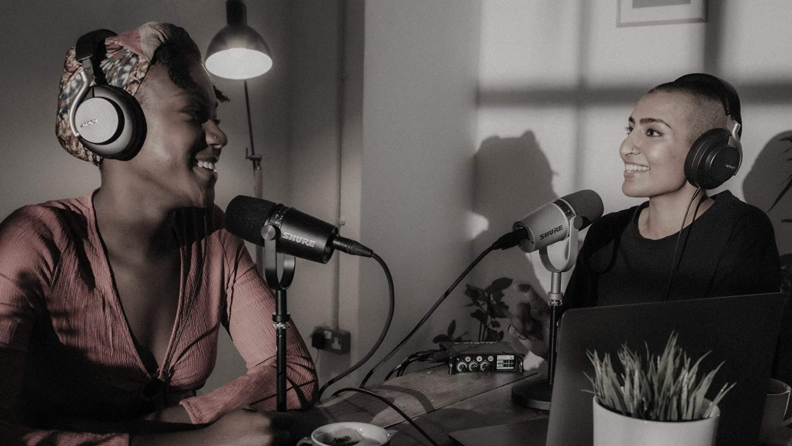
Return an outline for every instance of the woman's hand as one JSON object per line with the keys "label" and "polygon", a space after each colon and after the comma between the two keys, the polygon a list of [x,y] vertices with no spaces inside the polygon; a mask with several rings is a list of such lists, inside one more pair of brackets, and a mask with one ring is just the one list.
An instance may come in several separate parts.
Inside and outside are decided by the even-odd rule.
{"label": "woman's hand", "polygon": [[242,407],[223,416],[210,426],[194,432],[201,437],[198,444],[204,445],[265,446],[277,446],[289,444],[290,439],[288,429],[292,424],[292,419],[288,414],[278,413],[262,413],[251,407]]}
{"label": "woman's hand", "polygon": [[549,333],[550,313],[548,304],[540,297],[528,282],[515,282],[512,286],[515,290],[520,292],[526,297],[526,301],[518,303],[517,315],[512,317],[511,324],[506,331],[511,335],[516,338],[532,353],[543,358],[547,358]]}

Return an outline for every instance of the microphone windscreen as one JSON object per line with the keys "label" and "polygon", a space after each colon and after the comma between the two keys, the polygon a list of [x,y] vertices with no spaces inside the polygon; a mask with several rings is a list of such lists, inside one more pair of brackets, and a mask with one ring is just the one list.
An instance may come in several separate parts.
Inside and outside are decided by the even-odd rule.
{"label": "microphone windscreen", "polygon": [[572,208],[576,215],[583,219],[583,225],[577,229],[582,229],[588,226],[601,217],[604,211],[604,206],[602,200],[598,194],[591,190],[582,190],[567,195],[561,198]]}
{"label": "microphone windscreen", "polygon": [[224,223],[225,228],[231,233],[249,242],[263,246],[264,241],[261,235],[261,229],[267,223],[277,204],[261,199],[240,195],[231,200],[225,212]]}

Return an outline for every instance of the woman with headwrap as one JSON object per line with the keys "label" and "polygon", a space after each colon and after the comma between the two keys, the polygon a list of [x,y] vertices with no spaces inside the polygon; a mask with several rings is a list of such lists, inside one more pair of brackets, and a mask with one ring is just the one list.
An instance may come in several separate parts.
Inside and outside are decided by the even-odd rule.
{"label": "woman with headwrap", "polygon": [[[104,38],[93,72],[96,81],[119,88],[133,97],[132,109],[139,104],[143,119],[139,145],[115,159],[107,159],[74,133],[88,132],[91,120],[76,125],[69,112],[85,98],[86,68],[70,49],[61,81],[56,132],[61,145],[74,156],[100,166],[102,187],[81,197],[22,207],[0,224],[0,444],[272,444],[278,433],[273,418],[260,412],[275,410],[275,336],[271,321],[274,297],[256,270],[243,242],[222,228],[222,212],[213,204],[217,162],[227,139],[216,118],[217,103],[224,98],[214,87],[201,62],[200,51],[184,30],[170,24],[148,23],[133,31]],[[317,380],[313,364],[299,333],[292,324],[287,335],[288,409],[300,409],[314,403]],[[219,326],[226,327],[248,368],[247,374],[208,394],[196,396],[214,367]],[[148,423],[175,431],[170,433],[146,434]],[[201,430],[187,425],[205,425]]]}

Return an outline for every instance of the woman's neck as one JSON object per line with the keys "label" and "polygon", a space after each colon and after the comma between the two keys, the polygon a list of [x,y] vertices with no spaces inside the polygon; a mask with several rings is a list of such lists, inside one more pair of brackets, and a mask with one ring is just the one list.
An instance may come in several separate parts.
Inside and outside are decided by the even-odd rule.
{"label": "woman's neck", "polygon": [[174,211],[160,207],[153,201],[143,197],[128,193],[124,194],[117,194],[110,188],[103,186],[93,195],[93,201],[97,223],[103,240],[108,249],[117,252],[121,251],[133,255],[143,256],[160,255],[174,247],[175,243],[173,233]]}
{"label": "woman's neck", "polygon": [[[648,206],[641,211],[638,220],[638,228],[641,235],[647,239],[658,240],[679,232],[683,228],[691,224],[694,218],[700,218],[715,202],[702,191],[691,204],[690,200],[695,192],[689,188],[682,188],[679,192],[650,198]],[[684,226],[681,225],[684,217]]]}

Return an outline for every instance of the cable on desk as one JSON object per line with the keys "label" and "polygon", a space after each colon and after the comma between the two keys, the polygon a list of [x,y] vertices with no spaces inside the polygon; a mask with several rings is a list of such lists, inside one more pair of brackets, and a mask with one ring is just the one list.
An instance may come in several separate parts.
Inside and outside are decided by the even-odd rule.
{"label": "cable on desk", "polygon": [[440,446],[428,434],[400,409],[392,403],[380,395],[368,389],[356,388],[343,388],[333,393],[333,396],[337,396],[341,393],[349,391],[360,392],[378,399],[393,409],[400,415],[421,434],[434,446]]}
{"label": "cable on desk", "polygon": [[397,351],[401,349],[404,345],[420,328],[428,319],[439,306],[450,294],[467,274],[487,255],[494,250],[499,249],[504,250],[515,246],[521,242],[525,237],[525,229],[521,228],[513,231],[502,236],[498,239],[489,247],[485,250],[471,263],[429,310],[426,314],[405,338],[366,374],[359,387],[363,388],[374,372],[390,359]]}
{"label": "cable on desk", "polygon": [[386,375],[383,381],[387,381],[395,372],[397,377],[402,376],[408,366],[412,363],[416,361],[431,363],[436,363],[445,362],[448,358],[448,352],[443,349],[438,349],[436,350],[431,350],[419,352],[410,355]]}
{"label": "cable on desk", "polygon": [[317,397],[317,401],[321,400],[321,396],[328,387],[353,372],[368,360],[374,353],[382,343],[390,327],[393,317],[395,305],[395,291],[392,276],[385,262],[376,254],[372,253],[372,257],[379,263],[383,270],[388,283],[389,293],[389,311],[384,326],[378,339],[368,353],[357,363],[345,371],[330,380],[319,389]]}

